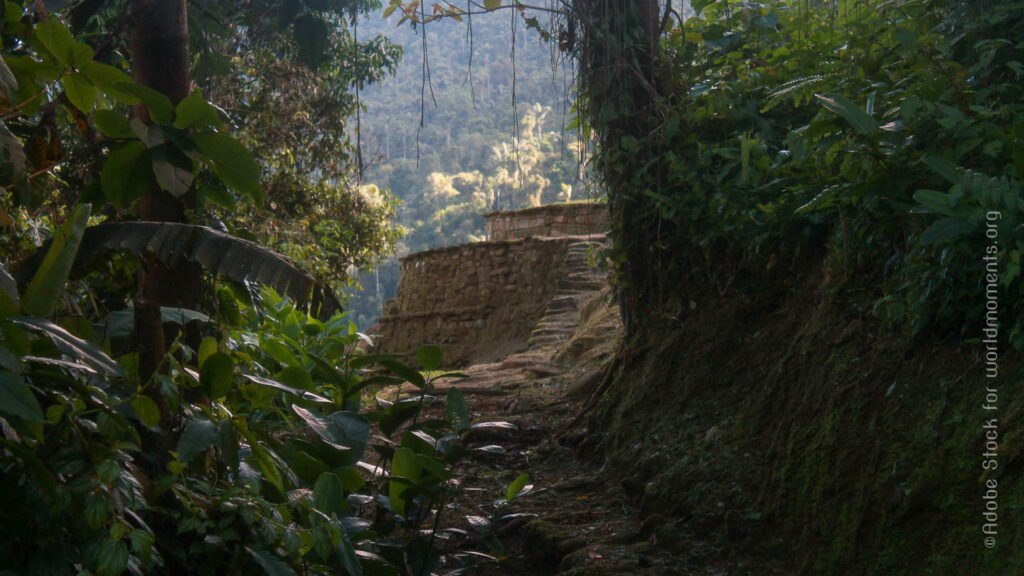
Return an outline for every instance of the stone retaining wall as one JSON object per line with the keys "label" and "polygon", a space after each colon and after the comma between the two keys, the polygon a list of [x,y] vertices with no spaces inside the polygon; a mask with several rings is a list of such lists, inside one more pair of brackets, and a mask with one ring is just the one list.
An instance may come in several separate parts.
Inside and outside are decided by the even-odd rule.
{"label": "stone retaining wall", "polygon": [[596,234],[606,232],[609,225],[609,213],[607,205],[603,203],[578,202],[546,205],[515,211],[485,213],[487,239],[494,241],[530,237],[549,237]]}
{"label": "stone retaining wall", "polygon": [[578,237],[532,238],[481,242],[419,252],[402,258],[398,295],[386,303],[384,316],[379,319],[376,329],[378,351],[386,353],[414,353],[423,343],[440,344],[445,350],[446,366],[462,366],[472,363],[496,360],[525,347],[527,338],[544,311],[565,271],[565,256],[567,245]]}

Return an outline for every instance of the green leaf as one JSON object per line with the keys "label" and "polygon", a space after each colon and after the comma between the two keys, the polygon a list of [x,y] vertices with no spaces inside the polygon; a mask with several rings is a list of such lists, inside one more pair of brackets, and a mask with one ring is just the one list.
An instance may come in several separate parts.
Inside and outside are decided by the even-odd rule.
{"label": "green leaf", "polygon": [[128,96],[137,98],[146,105],[150,113],[152,120],[158,124],[171,124],[174,112],[174,107],[170,99],[163,94],[151,88],[138,84],[130,82],[119,82],[114,85],[116,90]]}
{"label": "green leaf", "polygon": [[183,197],[190,189],[194,180],[194,167],[192,161],[175,146],[169,143],[165,143],[156,147],[151,150],[151,159],[153,172],[161,188],[177,198]]}
{"label": "green leaf", "polygon": [[245,374],[244,378],[255,384],[283,391],[297,396],[302,399],[325,404],[333,404],[333,402],[329,399],[303,389],[285,385],[274,380],[253,375]]}
{"label": "green leaf", "polygon": [[148,427],[153,427],[159,424],[161,415],[159,408],[155,402],[148,396],[141,394],[132,399],[131,405],[142,422]]}
{"label": "green leaf", "polygon": [[95,112],[93,119],[96,126],[103,134],[112,138],[125,139],[134,138],[135,136],[130,126],[128,117],[121,113],[113,110],[102,109]]}
{"label": "green leaf", "polygon": [[369,442],[370,434],[370,422],[357,412],[345,411],[338,411],[326,417],[328,439],[333,443],[350,449],[353,463],[361,458]]}
{"label": "green leaf", "polygon": [[930,245],[943,243],[952,239],[972,232],[978,229],[976,225],[959,218],[951,217],[946,217],[935,222],[922,233],[920,240],[921,244]]}
{"label": "green leaf", "polygon": [[262,205],[263,199],[263,193],[260,182],[260,174],[258,166],[249,151],[236,139],[226,134],[214,132],[203,132],[192,136],[196,146],[212,165],[214,170],[227,186],[242,194],[249,196],[255,204]]}
{"label": "green leaf", "polygon": [[264,550],[255,550],[247,546],[245,549],[269,576],[296,576],[296,574],[290,566],[274,555]]}
{"label": "green leaf", "polygon": [[328,465],[305,451],[300,451],[291,459],[291,467],[300,478],[307,483],[312,483],[318,479],[321,475],[329,471]]}
{"label": "green leaf", "polygon": [[202,366],[209,357],[218,352],[219,346],[217,339],[213,337],[204,337],[200,344],[197,355],[197,365]]}
{"label": "green leaf", "polygon": [[945,179],[952,183],[956,183],[960,180],[957,170],[957,165],[953,162],[945,159],[939,156],[931,155],[927,155],[923,160],[926,165]]}
{"label": "green leaf", "polygon": [[123,89],[122,84],[134,85],[132,79],[124,72],[118,68],[97,62],[90,62],[83,67],[80,67],[81,72],[90,80],[95,87],[108,96],[122,103],[129,105],[136,105],[142,101],[140,97],[130,91]]}
{"label": "green leaf", "polygon": [[0,262],[0,293],[7,297],[13,305],[20,306],[20,296],[17,288],[17,284],[14,278],[8,271],[2,262]]}
{"label": "green leaf", "polygon": [[229,354],[218,352],[209,356],[200,368],[200,384],[204,391],[212,401],[223,397],[230,391],[233,381],[234,371],[234,363]]}
{"label": "green leaf", "polygon": [[348,576],[363,576],[363,571],[359,561],[359,557],[347,532],[342,529],[338,552],[339,558]]}
{"label": "green leaf", "polygon": [[[414,452],[408,448],[401,447],[396,449],[392,461],[390,475],[411,480],[415,480],[419,475],[420,465]],[[406,501],[402,494],[406,488],[407,484],[392,478],[389,482],[389,496],[392,508],[395,513],[404,517],[406,513]]]}
{"label": "green leaf", "polygon": [[190,419],[179,440],[176,450],[180,462],[186,463],[190,461],[197,455],[216,445],[219,437],[217,427],[213,422],[205,420]]}
{"label": "green leaf", "polygon": [[63,81],[64,90],[68,98],[74,106],[86,114],[90,113],[95,105],[96,97],[96,90],[86,77],[78,73],[74,73],[64,76]]}
{"label": "green leaf", "polygon": [[491,11],[498,9],[502,4],[502,0],[484,0],[484,6],[486,10]]}
{"label": "green leaf", "polygon": [[0,370],[0,412],[12,416],[18,417],[27,422],[46,422],[45,418],[33,392],[20,376],[5,370]]}
{"label": "green leaf", "polygon": [[176,106],[174,126],[183,130],[192,126],[214,127],[221,125],[216,109],[205,100],[200,91],[196,88]]}
{"label": "green leaf", "polygon": [[310,391],[314,389],[314,382],[308,371],[301,367],[297,366],[287,366],[276,375],[276,379],[282,383],[292,388]]}
{"label": "green leaf", "polygon": [[423,370],[428,371],[434,371],[440,368],[443,362],[443,351],[441,347],[436,345],[421,345],[417,352],[417,361]]}
{"label": "green leaf", "polygon": [[511,483],[510,483],[506,490],[505,496],[507,501],[511,501],[526,489],[530,479],[527,474],[521,474]]}
{"label": "green leaf", "polygon": [[922,189],[916,191],[913,197],[913,199],[932,211],[949,216],[953,216],[953,209],[950,200],[949,195],[935,190]]}
{"label": "green leaf", "polygon": [[467,403],[461,391],[456,387],[452,386],[448,390],[446,397],[446,411],[448,419],[455,431],[460,433],[470,427],[471,421]]}
{"label": "green leaf", "polygon": [[69,29],[57,18],[51,17],[37,25],[35,31],[36,36],[47,50],[64,66],[68,66],[72,64],[74,57],[74,48],[76,43]]}
{"label": "green leaf", "polygon": [[350,492],[354,492],[362,488],[367,483],[360,474],[357,468],[345,468],[334,472],[341,480],[342,484],[346,491]]}
{"label": "green leaf", "polygon": [[839,115],[845,119],[859,132],[863,134],[870,134],[877,133],[879,130],[877,122],[861,108],[845,97],[841,95],[829,95],[815,94],[815,96],[822,104],[825,108]]}
{"label": "green leaf", "polygon": [[107,375],[121,377],[125,376],[124,369],[93,343],[81,339],[71,334],[61,327],[47,320],[33,317],[18,317],[7,320],[11,323],[41,334],[49,338],[62,354],[76,360],[80,360],[94,369]]}
{"label": "green leaf", "polygon": [[90,215],[91,205],[83,204],[76,207],[68,221],[56,231],[51,245],[41,265],[35,274],[22,298],[22,309],[25,314],[41,317],[49,317],[53,315],[64,288]]}
{"label": "green leaf", "polygon": [[100,545],[97,557],[99,568],[98,574],[106,576],[118,576],[124,572],[127,567],[129,557],[127,545],[123,541],[104,540]]}
{"label": "green leaf", "polygon": [[344,512],[347,502],[345,496],[343,485],[339,477],[334,474],[329,472],[325,472],[318,477],[313,489],[315,507],[320,511],[328,515],[335,514],[340,516]]}
{"label": "green leaf", "polygon": [[76,41],[71,48],[71,64],[76,68],[81,69],[89,64],[92,60],[94,56],[94,50],[90,45]]}
{"label": "green leaf", "polygon": [[422,469],[434,477],[440,482],[445,482],[450,479],[451,475],[450,471],[446,468],[442,462],[431,456],[417,453],[416,457]]}
{"label": "green leaf", "polygon": [[287,366],[302,367],[302,363],[285,343],[275,338],[266,338],[261,343],[261,348],[278,362]]}
{"label": "green leaf", "polygon": [[144,171],[152,172],[148,161],[148,155],[146,145],[139,141],[132,141],[123,145],[109,154],[101,172],[101,185],[105,196],[115,207],[124,207],[143,194],[148,189],[144,185]]}
{"label": "green leaf", "polygon": [[713,3],[716,0],[691,0],[691,7],[695,14],[699,15],[703,8]]}

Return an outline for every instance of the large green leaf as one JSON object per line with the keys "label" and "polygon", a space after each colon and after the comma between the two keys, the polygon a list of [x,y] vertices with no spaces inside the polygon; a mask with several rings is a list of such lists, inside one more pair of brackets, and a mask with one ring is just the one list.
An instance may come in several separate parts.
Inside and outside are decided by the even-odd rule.
{"label": "large green leaf", "polygon": [[170,99],[165,95],[151,88],[138,84],[130,82],[119,82],[115,84],[114,89],[130,98],[133,97],[137,98],[145,104],[150,113],[152,120],[158,124],[169,124],[173,121],[174,107]]}
{"label": "large green leaf", "polygon": [[[402,447],[396,449],[392,461],[390,476],[413,480],[419,476],[420,468],[415,452],[408,448]],[[393,511],[400,516],[406,516],[406,500],[402,495],[409,484],[393,478],[389,482],[389,497]]]}
{"label": "large green leaf", "polygon": [[96,89],[86,77],[79,73],[73,73],[63,77],[63,84],[67,97],[75,107],[85,113],[90,113],[95,105],[96,97]]}
{"label": "large green leaf", "polygon": [[193,136],[193,140],[201,153],[209,160],[218,176],[231,188],[250,197],[257,205],[261,205],[263,201],[263,193],[260,183],[260,175],[259,168],[248,149],[237,140],[227,134],[215,132],[201,132]]}
{"label": "large green leaf", "polygon": [[219,439],[219,433],[215,423],[205,420],[191,419],[188,423],[179,440],[176,450],[180,462],[188,462],[197,455],[215,445]]}
{"label": "large green leaf", "polygon": [[[82,247],[72,269],[72,276],[79,277],[98,266],[106,264],[113,252],[125,251],[135,255],[156,259],[171,267],[187,262],[196,262],[213,274],[221,275],[237,282],[259,282],[286,294],[300,306],[307,307],[319,318],[326,319],[341,309],[341,304],[328,286],[301,271],[285,257],[255,243],[199,225],[159,222],[118,222],[97,225],[86,229],[82,241]],[[23,271],[28,273],[35,268],[30,261],[21,266]]]}
{"label": "large green leaf", "polygon": [[45,257],[35,274],[22,299],[22,309],[25,314],[42,317],[49,317],[53,315],[66,283],[86,227],[91,209],[91,205],[83,204],[76,207],[71,217],[55,233]]}
{"label": "large green leaf", "polygon": [[200,91],[196,88],[176,106],[174,126],[182,130],[195,125],[207,127],[220,125],[220,121],[215,108],[208,102],[203,97]]}
{"label": "large green leaf", "polygon": [[913,197],[918,202],[930,210],[942,214],[949,216],[953,215],[953,208],[948,194],[933,190],[921,189],[916,191]]}
{"label": "large green leaf", "polygon": [[215,400],[224,397],[230,390],[233,383],[234,369],[234,363],[229,355],[221,352],[217,352],[208,357],[200,368],[200,383],[204,391],[210,399]]}
{"label": "large green leaf", "polygon": [[270,576],[296,576],[294,570],[286,563],[268,551],[246,547],[246,551],[250,554],[259,566]]}
{"label": "large green leaf", "polygon": [[148,189],[153,177],[148,159],[148,153],[146,145],[142,142],[133,140],[112,151],[108,156],[101,171],[101,185],[105,196],[114,206],[124,207],[143,194]]}
{"label": "large green leaf", "polygon": [[[102,339],[109,339],[112,345],[118,346],[127,344],[134,328],[134,309],[130,307],[112,312],[94,326]],[[206,315],[200,312],[188,309],[171,307],[161,307],[162,323],[167,324],[183,325],[193,322],[210,323],[211,319]]]}
{"label": "large green leaf", "polygon": [[165,143],[151,149],[152,168],[157,181],[161,188],[177,198],[183,197],[190,189],[194,180],[194,168],[192,160],[171,143]]}
{"label": "large green leaf", "polygon": [[325,404],[333,404],[333,401],[329,399],[309,391],[289,386],[275,380],[258,376],[246,374],[241,377],[251,382],[259,385],[283,391],[296,396],[304,400]]}
{"label": "large green leaf", "polygon": [[357,412],[347,411],[338,411],[326,417],[328,434],[332,443],[348,447],[352,452],[352,458],[355,462],[361,458],[369,442],[370,434],[370,422]]}
{"label": "large green leaf", "polygon": [[0,412],[8,415],[17,417],[29,422],[44,422],[45,418],[33,392],[20,376],[5,370],[0,370]]}
{"label": "large green leaf", "polygon": [[338,550],[339,558],[346,571],[348,576],[363,576],[363,572],[356,549],[355,549],[347,531],[342,529],[340,536],[341,536]]}
{"label": "large green leaf", "polygon": [[141,100],[138,96],[123,89],[121,85],[133,85],[131,78],[124,72],[118,68],[97,62],[91,62],[81,68],[82,73],[101,91],[112,98],[128,105],[138,104]]}
{"label": "large green leaf", "polygon": [[333,514],[340,515],[343,513],[347,503],[345,496],[343,484],[338,476],[329,472],[325,472],[320,475],[315,484],[313,490],[314,502],[317,509],[322,512],[329,515]]}
{"label": "large green leaf", "polygon": [[836,94],[830,95],[814,94],[818,100],[827,109],[839,115],[845,119],[859,132],[863,134],[873,134],[879,132],[878,124],[873,118],[857,105],[844,96]]}
{"label": "large green leaf", "polygon": [[36,25],[35,36],[41,41],[43,45],[62,65],[67,66],[71,65],[74,58],[75,41],[69,29],[58,18],[49,18]]}
{"label": "large green leaf", "polygon": [[7,298],[16,305],[20,305],[20,296],[17,289],[17,285],[15,279],[10,274],[2,262],[0,262],[0,289]]}
{"label": "large green leaf", "polygon": [[935,222],[923,232],[920,239],[921,243],[927,245],[944,243],[952,239],[975,231],[978,227],[970,222],[954,217],[946,217]]}
{"label": "large green leaf", "polygon": [[93,343],[79,338],[68,332],[63,328],[47,320],[33,317],[15,317],[7,321],[45,336],[49,338],[63,355],[84,363],[99,372],[107,375],[123,377],[125,373],[124,369]]}

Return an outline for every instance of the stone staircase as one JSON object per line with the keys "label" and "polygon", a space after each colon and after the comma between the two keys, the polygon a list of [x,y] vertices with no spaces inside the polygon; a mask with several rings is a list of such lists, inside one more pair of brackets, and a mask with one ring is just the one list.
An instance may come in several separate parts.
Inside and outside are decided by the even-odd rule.
{"label": "stone staircase", "polygon": [[607,274],[589,263],[587,257],[589,250],[601,248],[607,239],[604,235],[591,235],[569,244],[565,253],[566,274],[559,282],[557,290],[542,316],[528,338],[527,344],[530,351],[555,347],[571,338],[575,332],[580,320],[581,306],[607,286]]}

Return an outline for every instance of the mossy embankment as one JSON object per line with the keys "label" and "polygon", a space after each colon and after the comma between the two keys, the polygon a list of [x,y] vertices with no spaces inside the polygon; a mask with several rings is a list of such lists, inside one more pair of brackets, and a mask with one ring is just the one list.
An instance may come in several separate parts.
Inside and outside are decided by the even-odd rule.
{"label": "mossy embankment", "polygon": [[[668,515],[676,528],[720,541],[723,550],[760,551],[795,561],[801,572],[815,574],[1012,574],[1024,565],[1022,450],[1024,443],[1024,380],[1019,356],[1009,353],[999,359],[1000,377],[988,380],[980,344],[934,335],[912,339],[883,326],[870,312],[872,299],[850,281],[831,280],[827,267],[720,294],[695,285],[680,292],[677,306],[650,320],[641,337],[627,344],[594,396],[584,450],[605,452],[627,489],[650,515]],[[987,480],[997,481],[998,532],[993,550],[985,547],[983,529]],[[998,470],[984,471],[985,421],[998,418]],[[995,410],[986,410],[986,385],[999,389]]]}

